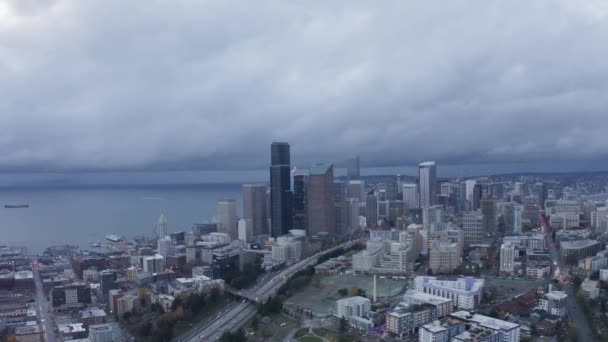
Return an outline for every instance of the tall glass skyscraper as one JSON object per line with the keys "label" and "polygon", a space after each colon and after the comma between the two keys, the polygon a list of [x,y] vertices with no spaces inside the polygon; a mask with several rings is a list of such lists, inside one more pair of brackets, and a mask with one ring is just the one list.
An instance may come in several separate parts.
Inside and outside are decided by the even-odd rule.
{"label": "tall glass skyscraper", "polygon": [[436,176],[436,165],[434,161],[428,161],[419,164],[419,177],[420,207],[423,208],[428,207],[435,204],[436,200],[437,193]]}
{"label": "tall glass skyscraper", "polygon": [[272,142],[271,147],[270,186],[271,218],[271,236],[276,237],[287,234],[288,230],[292,229],[292,195],[290,181],[290,147],[288,143],[284,142]]}

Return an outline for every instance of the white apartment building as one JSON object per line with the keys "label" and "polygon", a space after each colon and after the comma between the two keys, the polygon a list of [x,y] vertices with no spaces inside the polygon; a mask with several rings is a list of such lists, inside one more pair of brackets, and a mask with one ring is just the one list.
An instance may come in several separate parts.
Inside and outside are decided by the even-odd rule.
{"label": "white apartment building", "polygon": [[414,280],[415,290],[433,295],[451,299],[455,307],[468,310],[474,309],[481,301],[485,284],[484,279],[477,279],[472,277],[446,278],[442,278],[426,276],[417,276]]}
{"label": "white apartment building", "polygon": [[363,297],[359,296],[349,297],[350,298],[341,299],[336,301],[336,315],[338,318],[347,317],[365,317],[371,310],[371,303],[370,299]]}
{"label": "white apartment building", "polygon": [[567,307],[566,302],[567,296],[566,292],[560,291],[552,291],[545,294],[543,298],[539,302],[539,308],[548,312],[549,314],[556,315],[561,317],[565,317],[567,313]]}
{"label": "white apartment building", "polygon": [[517,255],[518,251],[515,245],[508,243],[503,243],[500,248],[500,272],[513,273],[515,270],[515,262]]}

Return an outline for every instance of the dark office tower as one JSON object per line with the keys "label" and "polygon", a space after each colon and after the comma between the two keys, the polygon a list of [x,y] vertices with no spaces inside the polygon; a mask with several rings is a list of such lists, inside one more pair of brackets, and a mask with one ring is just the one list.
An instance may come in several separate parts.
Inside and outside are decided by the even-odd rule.
{"label": "dark office tower", "polygon": [[378,224],[378,198],[373,194],[368,194],[366,197],[365,208],[366,218],[366,222],[368,227],[376,227]]}
{"label": "dark office tower", "polygon": [[298,173],[293,176],[293,188],[294,186],[293,195],[293,228],[296,229],[307,230],[307,194],[308,178],[308,174]]}
{"label": "dark office tower", "polygon": [[325,232],[332,238],[334,237],[336,232],[335,227],[334,189],[333,165],[315,165],[310,170],[308,189],[308,234],[312,236]]}
{"label": "dark office tower", "polygon": [[541,208],[544,209],[545,207],[545,202],[547,198],[547,188],[545,183],[541,182],[537,182],[532,186],[533,194],[538,198],[538,202]]}
{"label": "dark office tower", "polygon": [[360,177],[360,163],[359,156],[355,156],[348,159],[347,160],[347,175],[348,179],[353,180],[359,179]]}
{"label": "dark office tower", "polygon": [[420,208],[428,207],[435,204],[437,192],[436,175],[436,165],[434,161],[428,161],[419,164],[419,192]]}
{"label": "dark office tower", "polygon": [[271,194],[271,236],[276,237],[287,234],[288,230],[292,228],[292,220],[293,216],[291,211],[292,197],[290,181],[290,147],[288,143],[282,142],[272,142],[271,147],[270,186]]}
{"label": "dark office tower", "polygon": [[346,190],[347,190],[345,182],[341,181],[334,181],[334,191],[335,227],[335,231],[337,236],[344,236],[346,233]]}
{"label": "dark office tower", "polygon": [[482,198],[482,195],[483,189],[481,184],[475,184],[473,190],[473,197],[472,210],[476,210],[480,208],[480,202]]}
{"label": "dark office tower", "polygon": [[485,231],[489,233],[493,233],[497,231],[498,220],[497,219],[497,211],[496,200],[489,198],[480,200],[480,205],[481,213],[483,217],[482,220],[482,224]]}
{"label": "dark office tower", "polygon": [[116,272],[111,269],[107,269],[100,272],[100,289],[104,301],[108,300],[108,294],[109,290],[115,289],[119,288],[116,282],[117,278]]}
{"label": "dark office tower", "polygon": [[383,190],[385,191],[384,198],[383,200],[392,201],[397,199],[397,181],[392,179],[391,179],[384,182],[378,184],[378,188],[379,190]]}
{"label": "dark office tower", "polygon": [[252,223],[252,227],[253,235],[255,236],[263,234],[268,234],[268,221],[266,203],[266,184],[245,184],[242,186],[243,196],[243,219],[250,219]]}

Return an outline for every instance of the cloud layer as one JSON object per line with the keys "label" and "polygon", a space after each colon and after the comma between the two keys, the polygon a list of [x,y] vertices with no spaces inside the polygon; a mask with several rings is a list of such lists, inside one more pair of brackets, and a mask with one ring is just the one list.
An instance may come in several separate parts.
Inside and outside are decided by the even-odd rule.
{"label": "cloud layer", "polygon": [[350,154],[359,154],[368,166],[403,165],[431,158],[447,163],[506,163],[551,160],[564,161],[608,161],[608,3],[599,0],[479,1],[420,2],[416,1],[244,1],[0,0],[0,169],[59,170],[185,169],[262,168],[268,164],[270,142],[277,139],[291,142],[293,159],[303,165],[317,161],[340,161]]}

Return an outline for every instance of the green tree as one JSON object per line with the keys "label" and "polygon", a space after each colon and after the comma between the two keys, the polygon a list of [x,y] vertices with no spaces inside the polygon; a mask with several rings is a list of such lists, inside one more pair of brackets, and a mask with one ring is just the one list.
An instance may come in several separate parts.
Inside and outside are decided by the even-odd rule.
{"label": "green tree", "polygon": [[344,316],[340,319],[339,328],[340,333],[342,333],[346,332],[348,328],[348,324],[346,319]]}
{"label": "green tree", "polygon": [[251,328],[255,331],[257,331],[259,327],[259,320],[257,315],[255,315],[252,320],[251,324]]}

